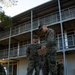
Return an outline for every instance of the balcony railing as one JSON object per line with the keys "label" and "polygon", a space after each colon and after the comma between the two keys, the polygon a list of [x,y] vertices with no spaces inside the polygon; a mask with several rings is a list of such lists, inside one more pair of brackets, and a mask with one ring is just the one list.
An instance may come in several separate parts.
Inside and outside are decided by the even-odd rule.
{"label": "balcony railing", "polygon": [[19,56],[27,55],[26,54],[26,50],[27,46],[26,45],[22,45],[21,47],[20,45],[19,52]]}
{"label": "balcony railing", "polygon": [[73,35],[69,35],[67,36],[68,40],[68,48],[72,48],[75,47],[75,34]]}
{"label": "balcony railing", "polygon": [[[24,46],[20,46],[19,50],[18,47],[14,47],[10,49],[10,53],[9,57],[11,58],[12,57],[19,57],[25,55],[26,55],[26,46],[22,45]],[[8,49],[2,49],[4,50],[0,50],[0,59],[8,58]]]}
{"label": "balcony railing", "polygon": [[0,50],[0,59],[3,59],[8,57],[8,53],[7,49],[3,49],[5,50]]}
{"label": "balcony railing", "polygon": [[[75,34],[70,34],[72,35],[67,35],[67,38],[64,37],[64,41],[63,39],[64,43],[64,49],[66,49],[66,50],[70,48],[75,48]],[[60,36],[58,40],[57,39],[57,44],[58,50],[62,50],[63,49],[62,42],[62,38]]]}
{"label": "balcony railing", "polygon": [[62,10],[62,20],[70,19],[71,18],[75,18],[75,7],[71,7],[73,8],[68,8],[64,10]]}
{"label": "balcony railing", "polygon": [[[18,49],[18,47],[14,47],[10,49],[10,58],[13,57],[19,57],[27,55],[26,54],[26,49],[28,45],[26,44],[22,45],[20,45]],[[65,47],[64,45],[65,50],[71,49],[71,48],[75,48],[75,34],[71,34],[73,35],[67,35],[67,38],[65,38],[64,39],[64,43]],[[4,50],[0,50],[0,59],[7,58],[8,58],[8,49],[2,49]],[[60,36],[57,40],[57,51],[63,51],[62,42],[62,38]],[[41,41],[42,45],[44,42],[45,41]],[[67,39],[67,41],[65,41],[65,39]],[[75,50],[75,49],[74,49],[74,50]]]}
{"label": "balcony railing", "polygon": [[[58,12],[54,12],[54,13],[49,14],[39,18],[33,21],[33,29],[39,28],[38,27],[39,23],[43,23],[49,26],[50,25],[54,24],[55,23],[59,22],[60,18],[59,20],[59,13]],[[31,30],[31,23],[29,22],[25,22],[27,23],[24,23],[20,25],[13,27],[11,30],[12,34],[11,32],[11,36],[15,35],[19,34],[17,35],[24,33],[25,33]],[[62,19],[63,21],[69,19],[75,18],[75,7],[72,7],[62,10]],[[7,38],[9,35],[9,31],[4,31],[6,32],[0,32],[0,39]]]}

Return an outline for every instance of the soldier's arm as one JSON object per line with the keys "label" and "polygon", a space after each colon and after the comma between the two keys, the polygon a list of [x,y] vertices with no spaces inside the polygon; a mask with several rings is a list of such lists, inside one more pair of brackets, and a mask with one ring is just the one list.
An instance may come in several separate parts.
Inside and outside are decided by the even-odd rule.
{"label": "soldier's arm", "polygon": [[26,50],[26,56],[29,57],[30,55],[30,50],[29,45]]}
{"label": "soldier's arm", "polygon": [[46,45],[52,45],[56,43],[55,36],[55,31],[52,29],[50,29],[48,36],[46,43]]}

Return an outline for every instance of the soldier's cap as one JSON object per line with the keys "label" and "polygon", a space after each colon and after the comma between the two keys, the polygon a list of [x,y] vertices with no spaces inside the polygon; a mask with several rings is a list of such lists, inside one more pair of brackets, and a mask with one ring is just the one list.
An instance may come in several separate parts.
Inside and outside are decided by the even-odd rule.
{"label": "soldier's cap", "polygon": [[42,26],[45,26],[42,24],[40,24],[38,28],[41,32],[42,29]]}
{"label": "soldier's cap", "polygon": [[33,39],[38,39],[39,38],[38,35],[33,35]]}

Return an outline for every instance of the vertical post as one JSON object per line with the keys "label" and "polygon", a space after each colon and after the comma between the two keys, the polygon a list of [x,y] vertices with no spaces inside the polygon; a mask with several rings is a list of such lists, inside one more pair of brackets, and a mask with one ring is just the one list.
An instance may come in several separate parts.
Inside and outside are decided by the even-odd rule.
{"label": "vertical post", "polygon": [[59,35],[57,35],[58,43],[58,52],[60,48],[59,43]]}
{"label": "vertical post", "polygon": [[17,54],[19,57],[19,51],[20,45],[18,41],[18,47]]}
{"label": "vertical post", "polygon": [[38,27],[40,25],[39,18],[38,19]]}
{"label": "vertical post", "polygon": [[67,34],[65,30],[65,36],[64,34],[65,38],[65,45],[67,49],[68,47],[68,43]]}
{"label": "vertical post", "polygon": [[31,44],[32,44],[33,32],[33,11],[31,9]]}
{"label": "vertical post", "polygon": [[10,26],[9,37],[9,42],[8,53],[8,66],[7,71],[7,75],[9,75],[9,70],[10,58],[10,50],[11,38],[11,28]]}
{"label": "vertical post", "polygon": [[60,4],[60,0],[58,0],[58,6],[59,10],[60,22],[61,28],[62,40],[63,52],[64,64],[64,75],[66,75],[66,59],[64,46],[64,41],[63,32],[63,28],[62,24],[63,26],[62,22],[61,9]]}

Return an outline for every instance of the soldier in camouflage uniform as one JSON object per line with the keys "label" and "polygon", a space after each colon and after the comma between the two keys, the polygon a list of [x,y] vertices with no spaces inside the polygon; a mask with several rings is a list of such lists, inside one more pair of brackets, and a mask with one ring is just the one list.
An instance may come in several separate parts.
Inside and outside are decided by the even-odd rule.
{"label": "soldier in camouflage uniform", "polygon": [[41,46],[42,45],[38,44],[38,37],[39,36],[35,35],[33,37],[33,44],[30,44],[27,49],[26,51],[28,59],[28,61],[27,74],[25,75],[32,75],[33,73],[34,68],[35,70],[35,75],[39,75],[40,68],[39,67],[39,56],[37,50],[41,48]]}
{"label": "soldier in camouflage uniform", "polygon": [[[44,63],[44,69],[43,69],[44,71],[43,72],[45,72],[44,75],[49,75],[50,72],[50,75],[57,75],[57,65],[56,65],[56,38],[55,38],[55,33],[53,29],[49,28],[46,26],[45,25],[41,25],[39,26],[40,31],[41,31],[47,34],[45,35],[45,42],[46,44],[44,46],[41,47],[41,50],[43,50],[46,49],[47,51],[46,55],[45,55],[45,63]],[[45,70],[48,70],[47,73],[45,72]],[[46,73],[46,74],[45,73]]]}
{"label": "soldier in camouflage uniform", "polygon": [[63,75],[64,69],[64,68],[63,64],[61,60],[58,60],[57,63],[57,74],[59,75]]}
{"label": "soldier in camouflage uniform", "polygon": [[[42,75],[49,75],[47,74],[48,72],[47,73],[48,69],[47,62],[45,59],[45,55],[41,55],[40,58],[40,70],[42,71]],[[46,65],[43,64],[45,64],[45,60],[46,61]]]}

